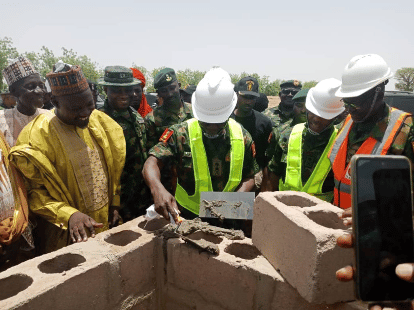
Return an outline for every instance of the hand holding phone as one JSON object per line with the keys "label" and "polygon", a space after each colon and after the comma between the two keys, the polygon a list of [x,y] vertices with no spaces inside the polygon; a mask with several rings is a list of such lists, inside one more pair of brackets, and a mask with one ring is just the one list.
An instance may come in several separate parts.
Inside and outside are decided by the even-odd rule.
{"label": "hand holding phone", "polygon": [[413,228],[411,164],[407,158],[402,156],[387,156],[355,155],[351,161],[351,176],[353,215],[353,231],[355,235],[355,268],[356,294],[358,299],[369,302],[395,302],[408,300],[414,298],[414,284],[405,282],[396,276],[395,269],[398,264],[409,262],[414,262],[414,251]]}

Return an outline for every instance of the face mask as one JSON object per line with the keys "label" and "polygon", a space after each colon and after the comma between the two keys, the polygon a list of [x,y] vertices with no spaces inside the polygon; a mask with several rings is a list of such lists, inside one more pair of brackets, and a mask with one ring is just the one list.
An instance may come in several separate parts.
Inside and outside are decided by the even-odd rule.
{"label": "face mask", "polygon": [[224,130],[221,130],[220,132],[214,135],[211,135],[205,132],[203,132],[203,134],[206,138],[211,139],[215,139],[223,135],[224,134]]}
{"label": "face mask", "polygon": [[307,129],[310,134],[316,136],[317,136],[328,130],[334,126],[334,122],[331,122],[328,126],[323,129],[320,133],[316,132],[311,129],[310,129],[309,125]]}

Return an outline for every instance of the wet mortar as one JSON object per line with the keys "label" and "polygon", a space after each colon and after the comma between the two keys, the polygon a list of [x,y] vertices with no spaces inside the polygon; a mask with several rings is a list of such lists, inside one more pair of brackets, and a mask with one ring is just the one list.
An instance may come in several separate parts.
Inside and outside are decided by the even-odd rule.
{"label": "wet mortar", "polygon": [[[187,243],[197,248],[201,251],[205,251],[212,254],[217,255],[219,254],[219,250],[216,239],[205,237],[206,239],[200,237],[195,238],[190,236],[198,232],[201,232],[207,235],[218,237],[224,237],[231,240],[242,240],[245,238],[244,233],[240,230],[227,229],[214,226],[202,221],[199,217],[193,220],[184,220],[178,228],[174,225],[168,225],[157,233],[165,239],[176,238],[181,238]],[[212,241],[208,241],[209,238]]]}

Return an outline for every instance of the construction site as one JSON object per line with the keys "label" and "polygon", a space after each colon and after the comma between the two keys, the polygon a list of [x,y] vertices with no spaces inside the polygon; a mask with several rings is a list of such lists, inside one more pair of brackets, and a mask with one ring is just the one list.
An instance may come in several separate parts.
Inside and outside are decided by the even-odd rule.
{"label": "construction site", "polygon": [[222,310],[259,309],[332,309],[351,310],[366,309],[366,305],[354,300],[353,283],[343,283],[336,280],[335,271],[353,261],[353,249],[341,249],[336,244],[336,238],[347,230],[338,217],[341,209],[305,193],[293,192],[267,192],[261,194],[255,199],[252,238],[246,238],[238,231],[221,229],[196,220],[181,224],[179,237],[169,234],[169,222],[161,218],[147,222],[145,218],[141,217],[99,234],[94,238],[27,261],[0,274],[0,309],[99,309],[103,310],[122,309],[170,309],[191,310],[215,309]]}

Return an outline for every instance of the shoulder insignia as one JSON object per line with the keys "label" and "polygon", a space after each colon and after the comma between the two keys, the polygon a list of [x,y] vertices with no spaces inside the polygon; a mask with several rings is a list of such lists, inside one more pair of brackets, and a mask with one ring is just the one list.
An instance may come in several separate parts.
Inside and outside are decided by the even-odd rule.
{"label": "shoulder insignia", "polygon": [[255,145],[255,143],[253,142],[251,147],[253,156],[255,159],[256,154]]}
{"label": "shoulder insignia", "polygon": [[169,139],[172,135],[174,131],[168,128],[167,127],[161,136],[159,140],[159,141],[164,143],[165,145]]}
{"label": "shoulder insignia", "polygon": [[273,135],[273,133],[272,131],[269,135],[268,139],[268,143],[270,143]]}

